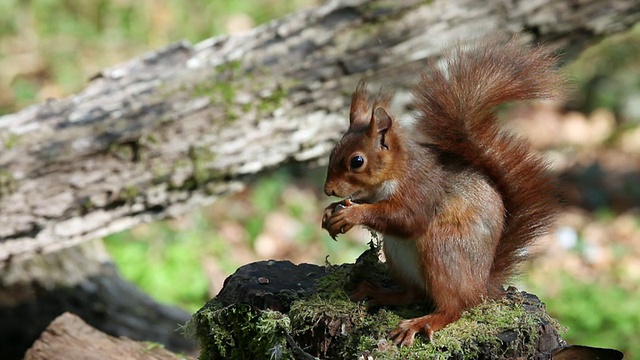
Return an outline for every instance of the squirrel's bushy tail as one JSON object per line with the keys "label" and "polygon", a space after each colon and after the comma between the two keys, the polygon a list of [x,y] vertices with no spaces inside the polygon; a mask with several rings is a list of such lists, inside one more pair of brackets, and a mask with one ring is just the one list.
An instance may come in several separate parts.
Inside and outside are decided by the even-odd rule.
{"label": "squirrel's bushy tail", "polygon": [[431,144],[442,151],[458,156],[484,172],[494,181],[502,195],[506,211],[506,225],[495,255],[490,277],[491,286],[501,286],[508,277],[513,274],[516,265],[527,257],[527,247],[538,237],[548,232],[553,222],[558,202],[553,179],[548,172],[546,163],[531,149],[528,141],[502,130],[497,121],[495,106],[508,101],[530,99],[551,98],[562,88],[563,78],[555,69],[556,58],[542,48],[533,48],[518,44],[517,39],[494,38],[482,40],[470,49],[459,46],[444,55],[442,61],[432,65],[430,72],[422,76],[422,80],[414,92],[416,108],[421,112],[419,121],[421,129]]}

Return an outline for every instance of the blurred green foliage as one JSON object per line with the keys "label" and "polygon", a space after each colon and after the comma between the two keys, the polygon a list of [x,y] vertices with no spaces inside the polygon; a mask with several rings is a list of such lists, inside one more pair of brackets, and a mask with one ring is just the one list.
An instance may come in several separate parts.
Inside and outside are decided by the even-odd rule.
{"label": "blurred green foliage", "polygon": [[[202,256],[207,255],[214,256],[222,262],[226,261],[221,245],[225,243],[219,239],[213,239],[207,242],[213,232],[212,224],[204,220],[200,213],[190,218],[191,227],[181,230],[175,229],[165,222],[160,222],[156,225],[134,233],[127,231],[109,236],[105,242],[109,252],[115,260],[122,275],[135,283],[159,301],[178,305],[191,311],[197,310],[202,304],[208,300],[208,281],[202,269]],[[226,268],[230,272],[235,268],[235,264],[228,264]]]}
{"label": "blurred green foliage", "polygon": [[615,280],[603,281],[587,281],[578,279],[566,273],[555,274],[560,278],[560,286],[552,291],[544,284],[531,285],[529,290],[538,295],[546,304],[548,313],[559,320],[563,325],[568,327],[568,332],[562,337],[570,344],[577,344],[616,349],[625,352],[627,359],[640,359],[640,344],[637,340],[637,335],[640,328],[640,303],[637,299],[638,289],[626,289],[617,285]]}

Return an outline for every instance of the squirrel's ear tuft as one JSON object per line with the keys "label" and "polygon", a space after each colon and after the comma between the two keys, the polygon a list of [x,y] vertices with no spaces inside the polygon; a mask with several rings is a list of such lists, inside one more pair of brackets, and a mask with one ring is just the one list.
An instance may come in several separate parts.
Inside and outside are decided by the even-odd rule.
{"label": "squirrel's ear tuft", "polygon": [[365,81],[360,81],[355,90],[352,96],[350,112],[350,127],[357,126],[364,126],[368,125],[369,120],[368,116],[369,112],[369,96],[366,85]]}

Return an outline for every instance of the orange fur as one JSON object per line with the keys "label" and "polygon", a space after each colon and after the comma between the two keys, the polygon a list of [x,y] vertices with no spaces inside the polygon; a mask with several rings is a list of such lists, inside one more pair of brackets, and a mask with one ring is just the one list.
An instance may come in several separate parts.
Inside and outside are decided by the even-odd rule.
{"label": "orange fur", "polygon": [[394,292],[368,284],[361,284],[352,295],[353,300],[369,299],[375,304],[405,303],[420,298],[430,299],[436,307],[435,313],[401,322],[391,335],[397,345],[410,345],[416,333],[423,332],[430,338],[434,332],[457,320],[465,309],[476,305],[486,298],[501,296],[503,283],[514,273],[517,264],[527,257],[526,250],[535,239],[549,230],[557,207],[553,182],[544,163],[523,139],[504,132],[497,123],[495,106],[507,101],[550,97],[562,87],[562,78],[553,68],[555,59],[541,48],[530,48],[519,45],[515,39],[494,38],[482,41],[471,49],[456,48],[443,58],[444,69],[433,65],[414,90],[415,107],[421,112],[414,126],[420,134],[407,131],[387,113],[391,97],[380,93],[370,109],[366,86],[361,82],[353,93],[349,129],[332,152],[325,187],[325,193],[349,199],[339,210],[334,202],[325,211],[323,226],[334,237],[360,224],[384,234],[384,249],[392,272],[404,287],[404,292]]}

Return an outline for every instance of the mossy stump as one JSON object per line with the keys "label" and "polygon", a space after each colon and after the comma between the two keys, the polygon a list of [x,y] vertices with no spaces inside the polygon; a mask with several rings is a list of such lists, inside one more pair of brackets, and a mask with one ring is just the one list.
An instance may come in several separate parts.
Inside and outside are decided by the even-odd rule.
{"label": "mossy stump", "polygon": [[543,303],[535,296],[510,288],[502,300],[488,301],[466,312],[461,319],[436,333],[432,344],[422,336],[418,336],[413,346],[399,349],[388,338],[388,334],[402,318],[419,316],[432,311],[427,304],[397,307],[367,308],[365,304],[350,301],[346,293],[356,283],[364,279],[374,280],[384,284],[390,281],[385,266],[377,260],[376,252],[372,249],[364,253],[355,264],[318,266],[307,264],[295,265],[287,261],[263,261],[245,265],[226,280],[223,290],[194,315],[190,324],[201,345],[200,359],[390,359],[504,359],[517,357],[542,359],[551,358],[551,351],[563,345],[556,321],[546,314]]}

